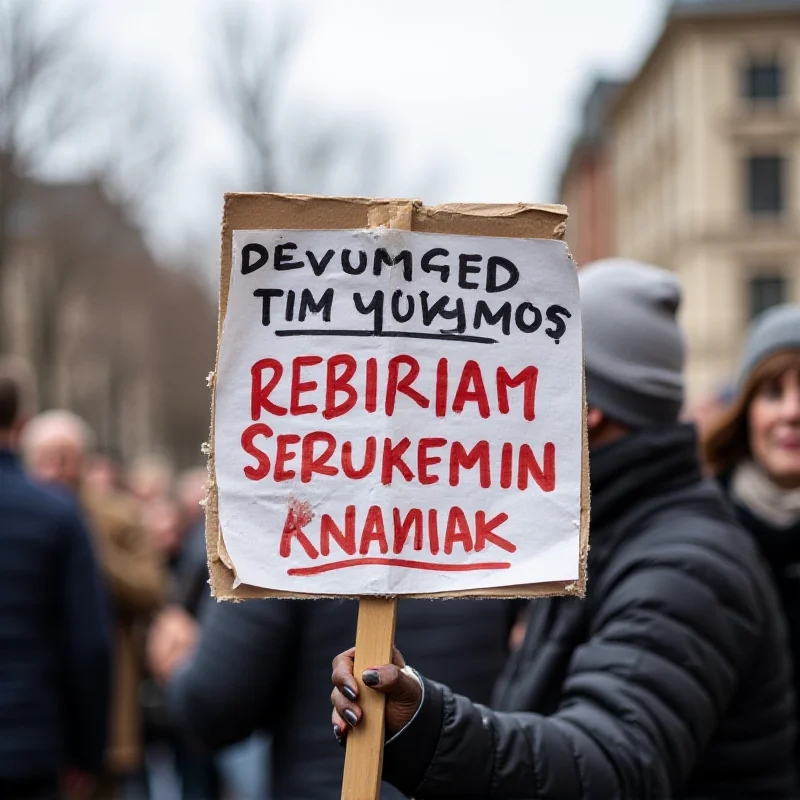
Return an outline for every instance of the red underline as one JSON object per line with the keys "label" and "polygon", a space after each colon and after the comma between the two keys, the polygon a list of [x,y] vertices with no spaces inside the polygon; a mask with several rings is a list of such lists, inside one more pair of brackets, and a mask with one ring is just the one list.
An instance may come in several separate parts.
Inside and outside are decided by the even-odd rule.
{"label": "red underline", "polygon": [[467,564],[453,564],[417,561],[404,559],[373,557],[339,561],[303,568],[294,568],[287,571],[288,576],[307,576],[355,566],[368,565],[376,565],[395,566],[416,569],[447,572],[506,569],[510,568],[510,562],[490,562]]}

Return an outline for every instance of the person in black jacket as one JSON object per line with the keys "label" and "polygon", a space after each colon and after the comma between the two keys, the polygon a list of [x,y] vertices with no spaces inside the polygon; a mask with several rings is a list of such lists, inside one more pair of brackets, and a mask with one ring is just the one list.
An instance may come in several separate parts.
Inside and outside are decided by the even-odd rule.
{"label": "person in black jacket", "polygon": [[[694,429],[677,421],[682,402],[683,341],[675,320],[680,296],[678,283],[669,273],[633,262],[614,260],[585,268],[580,275],[583,314],[592,489],[591,530],[586,600],[561,597],[532,602],[525,639],[499,683],[491,710],[406,668],[399,652],[391,665],[376,665],[362,673],[364,683],[387,695],[384,778],[419,800],[439,797],[559,800],[566,798],[784,798],[794,790],[792,749],[794,745],[793,697],[785,635],[775,592],[750,537],[738,527],[716,483],[702,478]],[[361,719],[351,649],[334,661],[333,723],[341,739]]]}
{"label": "person in black jacket", "polygon": [[[706,443],[706,458],[733,502],[739,520],[754,537],[772,571],[788,626],[795,673],[795,690],[800,692],[800,305],[782,305],[769,310],[754,322],[748,337],[739,373],[737,397],[709,433]],[[800,764],[800,743],[795,756]]]}
{"label": "person in black jacket", "polygon": [[34,484],[25,475],[14,452],[21,425],[21,382],[8,364],[0,365],[0,597],[0,798],[58,798],[60,781],[67,770],[75,783],[88,784],[89,774],[100,772],[103,762],[110,702],[111,636],[109,610],[90,539],[74,504]]}
{"label": "person in black jacket", "polygon": [[[274,800],[340,800],[344,751],[336,747],[326,716],[331,652],[355,636],[358,602],[342,600],[291,601],[287,600],[261,600],[242,603],[207,603],[201,613],[201,636],[196,654],[181,668],[173,669],[167,688],[169,705],[188,731],[204,744],[215,750],[241,740],[258,729],[271,733],[273,742],[272,775]],[[515,603],[497,600],[453,600],[445,602],[410,600],[399,604],[396,637],[418,666],[447,679],[455,688],[488,703],[493,685],[504,664]],[[386,785],[381,800],[394,800],[403,796]]]}

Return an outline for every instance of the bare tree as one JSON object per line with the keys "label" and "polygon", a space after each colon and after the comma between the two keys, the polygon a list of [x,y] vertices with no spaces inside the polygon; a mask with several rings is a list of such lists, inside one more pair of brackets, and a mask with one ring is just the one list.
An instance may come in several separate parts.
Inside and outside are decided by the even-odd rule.
{"label": "bare tree", "polygon": [[246,153],[247,188],[262,191],[287,191],[309,193],[338,193],[367,194],[374,193],[383,173],[385,140],[378,128],[371,124],[355,126],[337,118],[323,123],[315,113],[293,114],[304,119],[303,127],[278,128],[276,121],[291,58],[299,42],[299,21],[284,11],[273,15],[269,24],[254,8],[240,1],[236,4],[226,4],[215,21],[215,34],[222,42],[217,70],[217,89],[235,133]]}
{"label": "bare tree", "polygon": [[239,138],[247,150],[248,179],[255,190],[274,191],[278,188],[279,176],[276,161],[275,116],[279,95],[293,48],[297,40],[295,24],[287,15],[277,15],[271,34],[262,22],[243,5],[226,5],[219,22],[221,48],[217,70],[219,95]]}
{"label": "bare tree", "polygon": [[[0,0],[0,298],[5,297],[4,293],[10,244],[10,218],[21,188],[21,181],[36,161],[79,122],[86,97],[85,84],[79,92],[75,88],[88,80],[83,64],[76,54],[73,44],[77,20],[73,17],[56,24],[44,18],[39,0]],[[0,352],[6,347],[7,333],[0,313]]]}
{"label": "bare tree", "polygon": [[[373,195],[378,192],[385,170],[385,140],[378,128],[363,124],[356,126],[336,120],[332,120],[325,125],[289,131],[284,138],[291,143],[290,152],[284,153],[285,169],[282,182],[284,190],[296,193],[325,194]],[[306,118],[301,114],[293,114],[298,118]]]}
{"label": "bare tree", "polygon": [[[144,77],[130,77],[123,81],[116,77],[104,89],[102,136],[97,144],[95,162],[88,169],[96,180],[102,183],[109,197],[140,222],[144,223],[152,197],[158,194],[168,178],[169,170],[178,142],[175,127],[165,110],[169,106],[160,88]],[[120,84],[127,88],[124,93],[120,93]]]}
{"label": "bare tree", "polygon": [[0,150],[6,154],[11,166],[18,174],[26,172],[50,148],[79,122],[87,107],[87,84],[92,79],[86,61],[75,48],[75,32],[80,21],[74,16],[55,23],[43,14],[41,0],[0,0]]}
{"label": "bare tree", "polygon": [[[38,395],[44,408],[61,401],[58,391],[58,368],[64,361],[64,347],[75,324],[76,305],[89,303],[94,310],[91,322],[102,321],[107,332],[101,338],[106,341],[114,332],[114,317],[134,281],[121,268],[128,244],[120,233],[126,230],[120,211],[108,202],[99,183],[52,186],[28,182],[25,186],[26,203],[37,209],[36,248],[39,254],[38,269],[29,270],[26,298],[29,305],[28,323],[31,327],[32,364],[36,374]],[[93,226],[85,226],[86,219],[93,219]],[[87,351],[86,359],[91,360],[92,354]]]}

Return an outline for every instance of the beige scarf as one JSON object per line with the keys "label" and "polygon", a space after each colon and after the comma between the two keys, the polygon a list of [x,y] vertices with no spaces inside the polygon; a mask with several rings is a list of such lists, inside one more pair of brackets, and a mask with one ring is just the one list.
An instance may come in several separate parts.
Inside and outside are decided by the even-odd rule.
{"label": "beige scarf", "polygon": [[800,521],[800,488],[786,490],[776,485],[760,467],[751,461],[746,461],[738,466],[734,472],[731,485],[731,494],[734,500],[748,509],[764,521],[775,526],[785,528],[793,525]]}

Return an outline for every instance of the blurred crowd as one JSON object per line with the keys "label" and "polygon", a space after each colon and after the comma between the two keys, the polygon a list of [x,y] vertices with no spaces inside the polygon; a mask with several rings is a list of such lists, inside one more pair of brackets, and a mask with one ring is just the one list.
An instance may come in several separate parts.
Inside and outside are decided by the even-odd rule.
{"label": "blurred crowd", "polygon": [[[104,596],[101,601],[110,622],[108,643],[110,674],[103,754],[88,759],[88,769],[70,771],[69,794],[76,797],[176,798],[265,797],[267,755],[253,743],[251,757],[248,752],[211,755],[178,729],[166,708],[163,681],[193,652],[198,635],[197,618],[203,604],[209,600],[203,508],[207,478],[203,465],[177,473],[162,455],[145,455],[128,464],[95,449],[93,432],[81,418],[67,410],[49,410],[28,419],[15,442],[26,475],[57,498],[72,504],[91,543]],[[0,403],[17,404],[16,417],[23,419],[28,376],[24,363],[9,360],[0,371]],[[0,772],[0,797],[27,796],[25,783],[5,793]],[[78,625],[97,624],[97,614],[88,614],[85,619],[69,621]],[[89,688],[101,706],[104,683]],[[89,581],[91,575],[70,575],[75,582]],[[85,733],[85,719],[69,735]],[[38,775],[33,782],[33,796],[40,796]],[[4,548],[14,546],[3,537]],[[84,695],[74,702],[87,702]]]}
{"label": "blurred crowd", "polygon": [[[675,318],[680,290],[670,274],[641,264],[612,263],[582,271],[593,507],[588,599],[448,601],[407,600],[400,604],[396,640],[415,672],[373,670],[363,681],[389,694],[388,735],[383,798],[490,795],[448,792],[491,764],[498,797],[534,797],[513,787],[544,780],[535,797],[668,797],[665,786],[689,786],[684,796],[711,797],[750,797],[793,797],[791,770],[798,760],[796,686],[800,647],[800,305],[774,307],[753,324],[734,387],[698,410],[696,426],[679,416],[683,403],[683,343]],[[166,458],[148,454],[127,465],[95,448],[93,432],[81,418],[63,409],[31,414],[25,364],[0,361],[0,776],[0,798],[108,798],[164,800],[336,798],[339,790],[346,734],[360,719],[350,653],[335,662],[333,736],[327,718],[331,657],[355,639],[356,603],[342,600],[215,603],[209,596],[203,506],[208,475],[203,465],[176,475]],[[605,324],[611,294],[636,331]],[[642,761],[626,753],[632,724]],[[492,750],[481,754],[480,731],[491,731]],[[567,751],[569,724],[582,731]],[[551,717],[567,728],[536,728]],[[395,744],[407,725],[417,732]],[[665,524],[663,509],[681,516]],[[430,720],[448,707],[446,722]],[[508,714],[490,716],[489,703]],[[602,753],[605,739],[618,744]]]}

